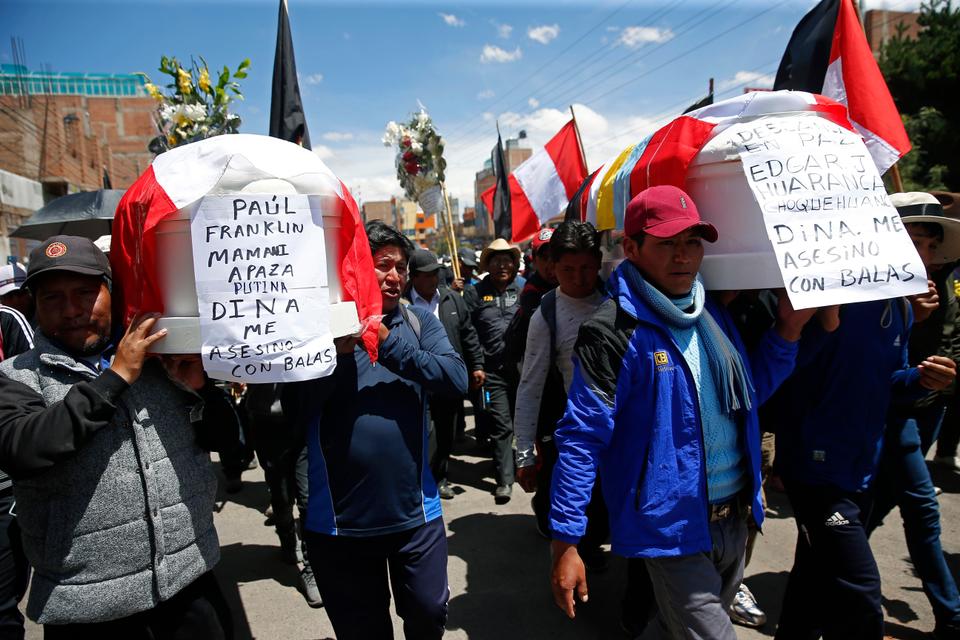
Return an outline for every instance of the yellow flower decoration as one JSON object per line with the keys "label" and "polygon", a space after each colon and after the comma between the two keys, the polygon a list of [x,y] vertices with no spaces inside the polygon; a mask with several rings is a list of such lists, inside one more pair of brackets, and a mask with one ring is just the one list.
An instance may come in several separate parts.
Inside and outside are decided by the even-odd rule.
{"label": "yellow flower decoration", "polygon": [[181,67],[177,71],[178,77],[177,81],[180,92],[184,94],[188,94],[191,93],[193,87],[191,73]]}
{"label": "yellow flower decoration", "polygon": [[171,134],[167,136],[167,142],[170,147],[173,147],[177,145],[178,141],[175,135]]}
{"label": "yellow flower decoration", "polygon": [[211,94],[210,76],[207,68],[205,66],[200,72],[198,83],[199,88],[206,93]]}
{"label": "yellow flower decoration", "polygon": [[164,97],[160,91],[157,86],[151,83],[147,83],[143,86],[147,91],[151,97],[158,101],[162,101]]}

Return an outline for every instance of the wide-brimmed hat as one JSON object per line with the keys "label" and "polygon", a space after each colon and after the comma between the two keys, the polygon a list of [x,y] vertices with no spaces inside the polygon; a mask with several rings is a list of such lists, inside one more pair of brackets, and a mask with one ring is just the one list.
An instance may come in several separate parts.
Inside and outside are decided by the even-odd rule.
{"label": "wide-brimmed hat", "polygon": [[519,264],[521,257],[521,252],[519,248],[510,244],[509,242],[501,238],[497,238],[489,245],[484,249],[480,257],[479,266],[481,272],[487,271],[488,262],[492,255],[501,252],[508,252],[513,254],[515,261]]}
{"label": "wide-brimmed hat", "polygon": [[960,260],[960,220],[945,216],[942,204],[938,198],[931,194],[923,192],[891,193],[890,198],[892,203],[897,209],[903,223],[931,223],[939,225],[943,231],[943,239],[938,249],[932,258],[933,264],[943,264]]}
{"label": "wide-brimmed hat", "polygon": [[951,218],[956,218],[960,219],[960,193],[949,192],[945,191],[931,191],[930,194],[937,198],[943,208],[944,215]]}

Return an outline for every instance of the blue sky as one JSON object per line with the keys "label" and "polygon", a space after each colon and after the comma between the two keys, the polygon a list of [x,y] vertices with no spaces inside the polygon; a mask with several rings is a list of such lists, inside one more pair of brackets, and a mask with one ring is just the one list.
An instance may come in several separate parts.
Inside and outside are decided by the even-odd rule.
{"label": "blue sky", "polygon": [[[744,86],[769,86],[792,29],[815,1],[683,0],[594,2],[489,0],[479,3],[410,1],[333,3],[316,0],[288,0],[302,94],[314,149],[363,201],[400,194],[394,174],[392,151],[379,143],[386,121],[404,119],[422,101],[447,141],[448,188],[464,205],[473,202],[473,179],[496,140],[495,119],[506,137],[525,128],[533,145],[543,144],[568,118],[568,105],[575,105],[590,168],[598,166],[705,94],[709,77],[715,78],[719,98],[742,92]],[[127,2],[0,0],[0,62],[10,62],[9,37],[22,37],[31,69],[47,65],[55,71],[121,73],[144,71],[157,81],[160,55],[202,55],[214,69],[251,58],[250,76],[243,82],[244,101],[237,106],[246,133],[267,133],[278,0]],[[872,0],[861,5],[899,9],[915,8],[915,0]]]}

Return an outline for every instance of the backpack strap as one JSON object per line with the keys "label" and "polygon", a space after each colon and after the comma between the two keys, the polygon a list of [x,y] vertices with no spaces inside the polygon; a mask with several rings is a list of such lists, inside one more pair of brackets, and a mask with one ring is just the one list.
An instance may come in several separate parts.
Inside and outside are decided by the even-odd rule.
{"label": "backpack strap", "polygon": [[408,305],[401,303],[400,307],[401,313],[404,319],[411,327],[417,339],[419,345],[420,345],[421,333],[421,328],[420,319],[413,313],[408,310]]}

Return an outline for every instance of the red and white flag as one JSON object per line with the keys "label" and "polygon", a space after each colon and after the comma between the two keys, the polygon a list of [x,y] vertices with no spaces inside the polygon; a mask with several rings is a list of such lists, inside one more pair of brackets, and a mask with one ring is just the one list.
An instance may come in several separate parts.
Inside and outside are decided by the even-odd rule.
{"label": "red and white flag", "polygon": [[165,311],[158,270],[157,227],[159,223],[195,203],[216,188],[240,189],[257,180],[280,179],[294,184],[300,193],[333,196],[339,221],[337,255],[327,256],[327,260],[337,260],[343,301],[355,301],[360,320],[365,324],[364,343],[373,358],[376,353],[381,297],[363,223],[357,204],[347,188],[314,153],[295,144],[266,136],[235,134],[218,136],[175,148],[160,155],[125,193],[118,206],[114,220],[110,255],[115,284],[114,297],[119,299],[119,310],[126,325],[137,313]]}
{"label": "red and white flag", "polygon": [[[572,119],[544,146],[510,173],[509,178],[512,218],[512,242],[520,243],[530,239],[548,220],[563,214],[570,200],[576,193],[587,174],[576,132],[574,121]],[[493,187],[480,197],[492,212]]]}
{"label": "red and white flag", "polygon": [[852,0],[822,0],[805,16],[794,30],[779,67],[774,88],[806,91],[821,94],[844,105],[854,129],[862,136],[879,171],[883,173],[912,148],[898,111],[864,34]]}

